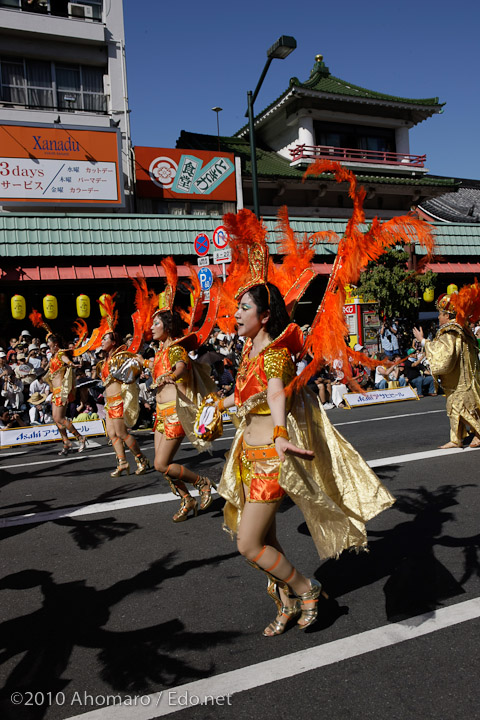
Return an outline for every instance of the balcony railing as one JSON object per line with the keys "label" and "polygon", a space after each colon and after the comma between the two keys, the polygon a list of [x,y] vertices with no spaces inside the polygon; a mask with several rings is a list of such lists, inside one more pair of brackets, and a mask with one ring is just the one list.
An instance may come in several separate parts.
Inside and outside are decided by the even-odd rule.
{"label": "balcony railing", "polygon": [[91,2],[80,0],[70,2],[69,0],[0,0],[0,9],[4,8],[31,13],[37,13],[46,15],[91,21],[102,22],[103,0],[91,0]]}
{"label": "balcony railing", "polygon": [[328,159],[348,163],[362,163],[391,166],[394,165],[404,168],[423,168],[426,161],[426,155],[414,155],[382,151],[365,150],[356,148],[342,148],[330,146],[312,146],[300,144],[289,151],[292,157],[292,163],[302,160],[313,161],[319,159]]}

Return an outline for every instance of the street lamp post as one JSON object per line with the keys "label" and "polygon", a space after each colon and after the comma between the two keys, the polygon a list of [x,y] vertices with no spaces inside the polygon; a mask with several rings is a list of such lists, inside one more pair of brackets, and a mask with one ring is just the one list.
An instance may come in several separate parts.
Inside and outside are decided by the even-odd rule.
{"label": "street lamp post", "polygon": [[254,212],[257,217],[260,217],[258,193],[257,165],[256,158],[256,149],[254,129],[254,117],[253,106],[269,67],[273,59],[285,59],[297,46],[295,38],[288,36],[282,36],[267,50],[267,60],[254,92],[250,91],[247,92],[247,111],[244,117],[248,117],[251,159],[252,188]]}
{"label": "street lamp post", "polygon": [[218,151],[220,151],[220,143],[219,124],[219,112],[223,110],[223,108],[216,106],[211,109],[216,113],[217,119],[217,133],[218,147]]}

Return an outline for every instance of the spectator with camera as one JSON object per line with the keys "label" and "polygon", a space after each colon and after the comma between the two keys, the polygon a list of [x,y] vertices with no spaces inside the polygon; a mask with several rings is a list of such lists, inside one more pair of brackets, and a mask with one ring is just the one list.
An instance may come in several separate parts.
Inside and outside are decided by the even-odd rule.
{"label": "spectator with camera", "polygon": [[423,373],[424,368],[423,363],[425,355],[411,348],[407,352],[407,361],[405,362],[404,373],[405,377],[409,383],[411,385],[417,390],[417,394],[425,396],[431,395],[435,395],[434,381],[432,375]]}
{"label": "spectator with camera", "polygon": [[0,431],[17,427],[22,427],[23,424],[22,419],[20,414],[10,410],[4,406],[0,406]]}
{"label": "spectator with camera", "polygon": [[382,351],[387,359],[392,360],[394,355],[399,352],[398,331],[398,327],[395,322],[384,319],[379,331],[382,348]]}

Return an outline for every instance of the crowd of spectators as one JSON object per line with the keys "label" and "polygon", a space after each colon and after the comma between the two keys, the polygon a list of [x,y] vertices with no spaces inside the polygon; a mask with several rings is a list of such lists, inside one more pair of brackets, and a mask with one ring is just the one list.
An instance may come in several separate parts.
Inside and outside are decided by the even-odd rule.
{"label": "crowd of spectators", "polygon": [[[435,395],[441,388],[436,389],[424,352],[414,339],[405,348],[405,336],[399,341],[398,324],[383,322],[379,335],[378,351],[355,344],[354,350],[366,353],[378,360],[385,361],[372,370],[358,362],[351,365],[351,373],[346,373],[340,360],[334,361],[331,367],[325,365],[309,382],[309,387],[315,392],[324,408],[345,407],[344,395],[349,391],[382,389],[410,385],[415,388],[419,396]],[[44,378],[50,358],[47,344],[24,329],[18,338],[13,337],[8,341],[0,339],[0,429],[52,423],[51,390]],[[228,396],[233,390],[243,347],[243,339],[234,334],[228,335],[216,329],[206,344],[190,354],[192,358],[208,366],[221,396]],[[86,353],[75,359],[77,395],[66,412],[74,421],[104,418],[103,386],[97,375],[98,362],[102,359],[101,351]],[[155,409],[155,392],[151,390],[152,376],[145,368],[139,379],[140,413],[136,428],[152,428]],[[153,341],[145,344],[141,351],[145,358],[153,357],[157,348]],[[310,360],[308,356],[297,364],[297,373],[301,371]],[[427,337],[433,337],[436,331],[433,324],[426,331]],[[480,327],[472,328],[480,345]],[[308,325],[301,329],[307,333]],[[123,339],[128,343],[130,335]],[[345,378],[351,374],[352,380]]]}
{"label": "crowd of spectators", "polygon": [[[37,337],[32,337],[30,331],[24,329],[18,338],[0,339],[0,429],[52,423],[51,400],[51,390],[45,378],[50,358],[48,346]],[[76,396],[67,409],[67,416],[77,421],[105,418],[103,386],[98,376],[98,366],[102,358],[102,351],[85,353],[74,360],[76,376]],[[216,330],[206,344],[192,354],[192,358],[209,365],[209,371],[216,384],[220,395],[225,396],[232,392],[243,345],[238,336],[224,334]],[[135,428],[152,428],[155,409],[155,392],[151,390],[152,377],[148,369],[144,369],[139,378],[140,415]],[[144,343],[141,353],[145,358],[153,357],[157,348],[154,343]],[[131,334],[124,337],[125,344],[131,339]],[[73,349],[73,341],[66,349]]]}

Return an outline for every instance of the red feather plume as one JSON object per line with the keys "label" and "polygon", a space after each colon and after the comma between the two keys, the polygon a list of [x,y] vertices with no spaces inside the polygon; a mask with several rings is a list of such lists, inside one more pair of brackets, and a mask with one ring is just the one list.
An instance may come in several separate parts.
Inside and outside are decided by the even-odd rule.
{"label": "red feather plume", "polygon": [[41,313],[35,309],[32,308],[32,312],[29,314],[29,318],[32,323],[33,326],[39,328],[44,326],[44,321],[43,317]]}

